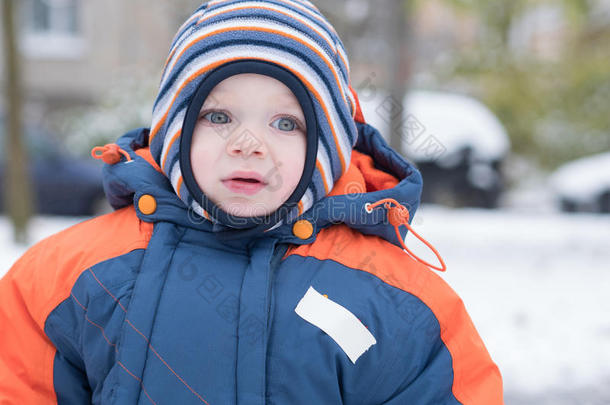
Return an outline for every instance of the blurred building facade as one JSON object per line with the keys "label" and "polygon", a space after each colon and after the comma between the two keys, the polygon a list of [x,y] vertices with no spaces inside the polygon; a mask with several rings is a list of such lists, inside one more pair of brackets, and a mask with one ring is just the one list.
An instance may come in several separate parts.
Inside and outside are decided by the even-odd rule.
{"label": "blurred building facade", "polygon": [[[102,2],[81,0],[15,0],[19,5],[19,24],[21,31],[22,66],[29,119],[36,113],[45,116],[48,111],[99,103],[110,88],[131,79],[134,85],[158,80],[173,35],[184,20],[204,0],[106,0]],[[456,80],[454,66],[457,60],[491,46],[488,42],[491,37],[485,14],[472,12],[472,8],[456,7],[457,2],[446,0],[405,0],[410,6],[409,34],[402,41],[388,38],[394,0],[331,0],[313,1],[340,33],[350,56],[352,86],[365,96],[371,88],[391,88],[390,77],[392,56],[397,46],[405,46],[408,56],[405,78],[412,87],[432,89],[447,88],[475,95],[479,80]],[[534,56],[547,61],[556,59],[567,42],[565,38],[570,28],[560,7],[550,0],[543,5],[524,0],[508,36],[509,47],[503,50],[530,58]],[[602,25],[609,22],[610,0],[593,0],[597,5],[591,12]],[[438,79],[446,76],[452,80],[443,82]]]}
{"label": "blurred building facade", "polygon": [[[41,112],[78,105],[95,103],[112,83],[119,77],[133,77],[134,82],[146,75],[159,76],[171,40],[183,17],[189,14],[200,2],[187,0],[169,2],[161,0],[106,0],[102,2],[81,0],[18,0],[19,12],[16,16],[18,22],[22,63],[23,82],[25,89],[26,109]],[[0,70],[4,70],[4,60],[1,61]]]}
{"label": "blurred building facade", "polygon": [[[200,4],[201,0],[176,0],[169,2],[162,0],[107,0],[103,2],[80,0],[19,0],[20,48],[23,56],[22,67],[27,104],[39,110],[60,109],[76,105],[94,104],[117,79],[133,77],[135,82],[145,77],[159,76],[171,39],[183,20]],[[352,79],[355,87],[374,79],[376,87],[388,87],[388,62],[393,51],[387,39],[387,21],[391,19],[391,7],[382,4],[393,0],[379,0],[380,7],[373,7],[368,0],[328,0],[315,3],[337,28],[349,52],[352,68]],[[455,10],[443,0],[427,0],[413,10],[411,32],[412,41],[408,46],[412,58],[411,73],[424,71],[443,59],[449,50],[463,49],[474,45],[481,26],[472,16],[456,14]]]}

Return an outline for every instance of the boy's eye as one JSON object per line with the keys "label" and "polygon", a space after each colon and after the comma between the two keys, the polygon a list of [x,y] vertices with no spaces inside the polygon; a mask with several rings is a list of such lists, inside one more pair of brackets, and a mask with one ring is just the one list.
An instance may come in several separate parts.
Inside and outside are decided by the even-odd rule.
{"label": "boy's eye", "polygon": [[271,125],[275,128],[279,129],[283,131],[292,131],[299,128],[298,124],[292,119],[285,117],[281,117],[274,121],[273,121]]}
{"label": "boy's eye", "polygon": [[229,123],[230,121],[228,115],[222,112],[216,111],[206,113],[202,117],[215,124],[220,124]]}

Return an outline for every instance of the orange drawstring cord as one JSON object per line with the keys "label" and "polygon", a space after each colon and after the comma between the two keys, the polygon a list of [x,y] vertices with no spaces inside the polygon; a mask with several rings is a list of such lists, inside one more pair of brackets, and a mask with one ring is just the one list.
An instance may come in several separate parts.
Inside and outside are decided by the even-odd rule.
{"label": "orange drawstring cord", "polygon": [[96,146],[91,150],[91,154],[93,158],[102,160],[108,164],[114,164],[118,163],[121,159],[121,154],[125,157],[128,162],[132,160],[128,153],[124,150],[114,143],[113,143],[102,146]]}
{"label": "orange drawstring cord", "polygon": [[[414,231],[409,224],[409,212],[406,207],[405,207],[392,198],[386,198],[373,203],[369,203],[365,204],[365,208],[368,213],[372,212],[372,209],[381,204],[384,203],[385,208],[388,209],[388,219],[395,229],[397,237],[402,246],[411,257],[429,267],[441,271],[446,271],[446,266],[438,251],[433,246]],[[438,267],[427,262],[415,255],[404,243],[399,231],[399,227],[401,224],[406,226],[408,230],[432,250],[438,259],[442,267]],[[391,206],[391,203],[395,204],[397,206]]]}

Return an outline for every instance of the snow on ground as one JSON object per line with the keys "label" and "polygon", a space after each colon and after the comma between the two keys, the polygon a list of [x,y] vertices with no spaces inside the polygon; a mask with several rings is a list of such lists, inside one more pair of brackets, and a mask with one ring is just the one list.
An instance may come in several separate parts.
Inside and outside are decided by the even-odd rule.
{"label": "snow on ground", "polygon": [[[587,214],[569,215],[554,213],[529,213],[518,210],[489,211],[473,209],[452,210],[436,206],[422,206],[413,220],[414,229],[437,248],[449,268],[442,276],[462,298],[492,357],[499,366],[503,375],[508,404],[610,404],[610,299],[610,216]],[[407,237],[407,245],[425,260],[431,261],[435,259],[412,235]]]}
{"label": "snow on ground", "polygon": [[[610,216],[589,214],[567,215],[547,210],[535,211],[512,208],[494,211],[471,209],[450,209],[437,206],[422,206],[413,220],[414,229],[437,248],[448,266],[448,271],[441,275],[462,298],[492,357],[499,366],[504,378],[507,405],[584,404],[610,404],[610,298]],[[11,233],[6,218],[0,216],[0,276],[26,250],[15,245],[10,241]],[[84,218],[37,217],[31,225],[33,242],[78,222]],[[407,245],[425,259],[432,262],[435,258],[412,235],[407,237]]]}

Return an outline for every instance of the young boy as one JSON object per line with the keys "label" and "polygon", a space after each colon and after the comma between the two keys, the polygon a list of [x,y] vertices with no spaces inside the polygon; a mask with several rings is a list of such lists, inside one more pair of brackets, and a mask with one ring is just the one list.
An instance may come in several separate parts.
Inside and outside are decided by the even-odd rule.
{"label": "young boy", "polygon": [[178,30],[164,69],[151,127],[130,131],[113,144],[93,151],[105,161],[105,190],[115,212],[82,223],[50,237],[31,248],[0,281],[0,402],[14,404],[465,404],[503,404],[501,378],[457,295],[421,260],[403,250],[406,231],[418,205],[422,183],[419,172],[386,144],[378,132],[365,122],[350,84],[348,58],[334,29],[312,4],[305,0],[215,1],[204,4]]}

